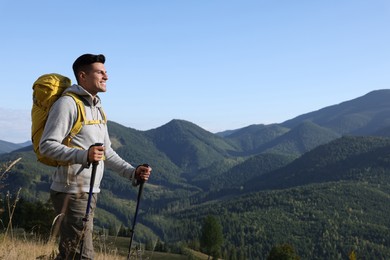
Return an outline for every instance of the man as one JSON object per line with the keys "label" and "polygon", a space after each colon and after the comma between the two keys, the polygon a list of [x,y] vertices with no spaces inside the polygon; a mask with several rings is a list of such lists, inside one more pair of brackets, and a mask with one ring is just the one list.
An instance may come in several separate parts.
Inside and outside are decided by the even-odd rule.
{"label": "man", "polygon": [[[94,253],[92,239],[93,215],[105,165],[116,171],[122,176],[132,181],[134,186],[149,179],[151,167],[141,165],[135,168],[124,160],[112,149],[105,118],[98,92],[106,92],[107,73],[104,65],[105,59],[104,55],[85,54],[74,60],[73,69],[77,82],[64,92],[70,92],[75,94],[83,101],[85,109],[85,120],[89,122],[84,124],[80,132],[72,138],[69,146],[63,144],[63,140],[68,136],[78,116],[78,112],[75,100],[70,96],[64,95],[57,100],[50,110],[48,118],[39,146],[42,154],[61,162],[61,166],[57,167],[53,175],[53,181],[51,187],[51,197],[56,212],[62,219],[60,226],[60,234],[59,253],[56,259],[80,259],[80,238],[84,239],[82,259],[93,259]],[[98,162],[89,211],[90,213],[84,235],[82,235],[84,224],[83,219],[86,213],[88,199],[91,180],[92,163]],[[99,143],[104,145],[93,145]]]}

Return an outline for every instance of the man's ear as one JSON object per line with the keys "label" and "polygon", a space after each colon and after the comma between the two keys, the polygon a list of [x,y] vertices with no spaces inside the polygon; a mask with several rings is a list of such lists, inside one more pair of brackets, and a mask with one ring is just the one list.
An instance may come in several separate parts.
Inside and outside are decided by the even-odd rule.
{"label": "man's ear", "polygon": [[83,79],[84,81],[86,74],[84,71],[80,71],[78,75],[79,77],[79,79]]}
{"label": "man's ear", "polygon": [[86,77],[86,73],[84,71],[80,71],[78,74],[77,80],[78,84],[82,83],[82,81],[83,83]]}

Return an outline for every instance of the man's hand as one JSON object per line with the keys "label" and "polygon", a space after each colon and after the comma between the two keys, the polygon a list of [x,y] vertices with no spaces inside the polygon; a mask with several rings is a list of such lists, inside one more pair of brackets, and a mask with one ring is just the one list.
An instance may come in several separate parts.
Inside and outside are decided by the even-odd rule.
{"label": "man's hand", "polygon": [[88,153],[88,162],[93,163],[93,162],[97,162],[103,160],[104,156],[105,147],[103,145],[99,144],[100,145],[93,145],[89,148]]}
{"label": "man's hand", "polygon": [[139,165],[136,169],[135,174],[135,178],[140,181],[145,182],[149,179],[152,169],[149,165],[145,164],[141,165]]}

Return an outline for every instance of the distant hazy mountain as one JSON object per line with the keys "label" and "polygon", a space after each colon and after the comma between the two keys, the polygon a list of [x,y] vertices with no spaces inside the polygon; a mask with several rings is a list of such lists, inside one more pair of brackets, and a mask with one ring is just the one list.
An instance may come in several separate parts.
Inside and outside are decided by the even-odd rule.
{"label": "distant hazy mountain", "polygon": [[5,141],[0,140],[0,154],[6,153],[25,147],[31,145],[31,142],[29,141],[22,143],[13,143]]}
{"label": "distant hazy mountain", "polygon": [[326,107],[316,111],[301,115],[289,120],[285,121],[281,125],[288,128],[293,128],[304,121],[311,121],[316,124],[323,127],[328,128],[339,134],[369,135],[373,135],[377,133],[382,129],[390,126],[390,89],[385,89],[383,90],[376,90],[355,99],[343,102],[339,104]]}
{"label": "distant hazy mountain", "polygon": [[251,125],[237,130],[228,135],[225,135],[225,138],[235,144],[240,148],[240,151],[244,151],[248,153],[258,153],[258,148],[265,145],[286,133],[291,129],[275,124],[266,125],[260,124],[262,125]]}
{"label": "distant hazy mountain", "polygon": [[270,142],[260,148],[257,152],[264,152],[299,156],[306,152],[307,152],[319,145],[324,144],[333,140],[340,137],[341,135],[329,129],[320,126],[312,122],[308,121],[304,121],[299,124],[284,134],[274,139]]}

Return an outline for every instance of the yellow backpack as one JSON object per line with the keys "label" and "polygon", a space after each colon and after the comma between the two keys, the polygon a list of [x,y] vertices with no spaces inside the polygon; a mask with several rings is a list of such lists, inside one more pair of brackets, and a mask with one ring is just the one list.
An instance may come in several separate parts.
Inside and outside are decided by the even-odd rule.
{"label": "yellow backpack", "polygon": [[80,131],[84,125],[91,124],[99,124],[107,122],[105,114],[101,108],[100,110],[103,120],[86,120],[84,102],[75,94],[70,92],[63,94],[65,89],[71,86],[71,80],[63,75],[53,73],[40,76],[33,84],[33,104],[31,114],[32,123],[31,134],[34,152],[36,153],[37,158],[40,162],[50,166],[66,165],[66,164],[44,156],[39,151],[39,144],[47,119],[51,107],[57,99],[63,95],[67,95],[72,97],[76,103],[78,111],[78,116],[76,121],[68,136],[64,139],[62,143],[68,146],[71,146],[71,141]]}

